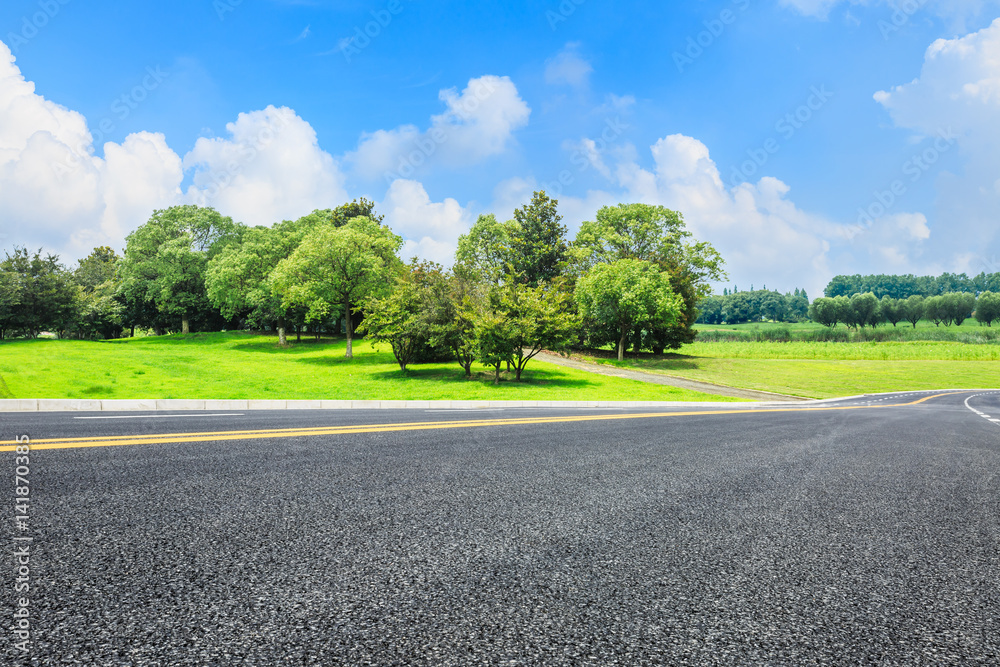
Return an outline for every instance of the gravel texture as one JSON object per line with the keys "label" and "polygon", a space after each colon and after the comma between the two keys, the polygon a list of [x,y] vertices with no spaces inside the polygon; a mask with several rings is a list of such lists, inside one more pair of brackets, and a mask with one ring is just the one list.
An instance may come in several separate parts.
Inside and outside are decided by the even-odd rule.
{"label": "gravel texture", "polygon": [[[40,451],[32,453],[33,641],[30,663],[4,641],[0,663],[48,665],[806,665],[997,665],[1000,655],[1000,427],[963,406],[967,394],[902,408],[701,416],[246,441]],[[6,418],[3,438],[26,429],[33,436],[219,430],[327,424],[348,416],[272,414],[250,417],[82,422],[65,415]],[[481,418],[490,414],[443,413],[355,414],[355,423]],[[999,395],[982,395],[970,402],[982,412],[1000,415]],[[0,613],[10,620],[14,596],[6,582]],[[3,538],[10,545],[12,524],[5,520]]]}

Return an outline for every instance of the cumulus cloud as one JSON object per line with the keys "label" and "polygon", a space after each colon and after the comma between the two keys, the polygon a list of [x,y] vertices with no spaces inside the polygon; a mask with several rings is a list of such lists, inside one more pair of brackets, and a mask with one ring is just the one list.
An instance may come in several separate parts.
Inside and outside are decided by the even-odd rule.
{"label": "cumulus cloud", "polygon": [[248,224],[269,224],[277,220],[294,218],[317,207],[332,207],[348,198],[339,167],[333,157],[320,148],[314,128],[290,109],[270,106],[263,110],[239,114],[236,121],[227,125],[228,138],[200,138],[184,159],[185,170],[193,171],[193,183],[187,192],[188,200],[201,205],[212,206]]}
{"label": "cumulus cloud", "polygon": [[400,179],[392,183],[379,209],[385,216],[385,223],[405,240],[403,255],[407,260],[413,256],[437,262],[450,267],[454,259],[458,237],[468,231],[472,222],[471,212],[449,197],[442,202],[433,202],[421,183],[411,180]]}
{"label": "cumulus cloud", "polygon": [[120,246],[125,234],[146,218],[154,207],[175,202],[180,197],[181,159],[167,147],[163,134],[134,133],[121,144],[106,143],[103,158],[94,156],[93,138],[82,115],[37,95],[34,84],[24,79],[9,49],[0,41],[0,233],[8,236],[7,243],[18,243],[80,256],[95,244],[110,243]]}
{"label": "cumulus cloud", "polygon": [[[1000,126],[996,121],[1000,108],[1000,18],[984,29],[956,39],[935,41],[927,50],[919,77],[909,83],[876,93],[875,98],[888,112],[896,125],[926,138],[926,156],[931,158],[948,151],[953,143],[964,162],[962,173],[940,172],[934,184],[937,195],[935,222],[930,225],[932,231],[940,229],[935,246],[937,257],[947,265],[958,264],[972,252],[985,256],[996,251],[1000,218],[1000,167],[995,158],[1000,145]],[[989,269],[985,264],[969,268],[976,272]]]}
{"label": "cumulus cloud", "polygon": [[[298,217],[315,208],[335,206],[348,198],[339,167],[333,157],[319,148],[313,128],[290,109],[272,107],[241,115],[227,126],[228,137],[220,139],[200,139],[183,159],[168,145],[162,133],[134,132],[120,143],[106,142],[100,157],[84,116],[36,94],[34,84],[24,79],[9,49],[0,41],[0,241],[8,247],[15,243],[57,252],[68,261],[85,255],[96,245],[108,244],[121,249],[127,234],[147,220],[153,210],[185,202],[213,206],[225,214],[250,224],[269,224],[280,219]],[[193,182],[184,193],[180,186],[188,174]]]}
{"label": "cumulus cloud", "polygon": [[580,43],[574,42],[566,45],[562,51],[546,63],[545,76],[546,83],[553,85],[567,85],[575,87],[584,87],[588,84],[590,75],[593,71],[591,64],[579,54]]}
{"label": "cumulus cloud", "polygon": [[455,88],[443,90],[438,94],[446,109],[443,113],[432,117],[430,127],[423,132],[411,124],[388,130],[379,130],[362,136],[357,149],[345,156],[358,176],[366,180],[384,179],[388,185],[394,180],[411,178],[430,163],[451,167],[469,166],[504,152],[513,140],[513,133],[527,124],[531,111],[509,77],[485,76],[470,80],[468,85],[460,94]]}

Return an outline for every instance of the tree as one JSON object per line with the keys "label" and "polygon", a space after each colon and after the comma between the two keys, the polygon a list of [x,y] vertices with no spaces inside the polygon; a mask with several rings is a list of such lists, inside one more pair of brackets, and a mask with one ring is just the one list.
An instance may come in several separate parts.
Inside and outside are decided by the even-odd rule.
{"label": "tree", "polygon": [[[205,287],[205,272],[209,261],[230,243],[238,241],[243,228],[212,209],[189,205],[155,211],[150,220],[128,236],[124,257],[121,264],[122,292],[127,301],[150,303],[155,311],[180,320],[182,333],[189,333],[191,316],[211,310]],[[132,307],[131,313],[142,313],[145,309]],[[147,321],[140,323],[148,325],[156,322]]]}
{"label": "tree", "polygon": [[857,329],[859,325],[857,317],[857,313],[850,298],[846,296],[833,297],[837,310],[839,321],[843,322],[848,328]]}
{"label": "tree", "polygon": [[429,336],[422,306],[420,286],[414,278],[412,270],[408,270],[398,277],[391,293],[381,298],[372,296],[366,301],[366,318],[357,331],[364,334],[375,342],[389,344],[400,368],[404,373]]}
{"label": "tree", "polygon": [[814,300],[810,307],[809,316],[812,320],[824,326],[834,328],[840,320],[840,309],[838,304],[834,298],[821,297]]}
{"label": "tree", "polygon": [[433,348],[450,350],[465,372],[466,377],[471,377],[471,367],[476,358],[476,341],[474,321],[472,315],[475,311],[474,304],[480,292],[468,269],[457,263],[452,272],[445,276],[443,290],[432,290],[428,314],[430,335],[428,341]]}
{"label": "tree", "polygon": [[925,315],[925,307],[924,298],[919,295],[912,295],[905,300],[901,302],[902,319],[910,323],[916,329],[917,324]]}
{"label": "tree", "polygon": [[1000,294],[989,291],[985,291],[980,295],[976,305],[975,318],[980,324],[986,324],[987,327],[991,327],[993,321],[1000,319]]}
{"label": "tree", "polygon": [[534,287],[509,280],[494,290],[498,309],[510,323],[508,330],[512,338],[513,363],[516,381],[520,381],[527,363],[544,349],[556,351],[565,349],[576,342],[580,321],[571,311],[571,296],[557,283],[542,283]]}
{"label": "tree", "polygon": [[575,275],[582,275],[599,264],[607,264],[624,259],[652,262],[668,275],[672,292],[681,298],[681,310],[669,325],[661,323],[650,326],[648,338],[650,350],[659,354],[665,349],[675,349],[694,340],[696,334],[693,327],[698,316],[697,303],[711,295],[710,281],[724,279],[723,260],[717,251],[708,243],[695,241],[686,227],[680,214],[664,207],[641,204],[621,204],[598,211],[595,221],[583,222],[569,252]]}
{"label": "tree", "polygon": [[956,292],[950,292],[941,296],[949,324],[953,321],[956,325],[961,326],[965,319],[971,317],[976,304],[976,298],[972,293]]}
{"label": "tree", "polygon": [[862,294],[857,294],[851,297],[851,306],[854,312],[854,321],[856,325],[861,327],[870,326],[875,328],[881,320],[879,309],[879,301],[873,293],[870,292]]}
{"label": "tree", "polygon": [[295,250],[308,232],[320,225],[330,225],[328,216],[315,212],[296,221],[285,221],[270,228],[256,227],[246,231],[239,243],[230,244],[210,261],[206,273],[206,289],[209,300],[228,318],[244,317],[259,327],[267,323],[275,323],[279,336],[279,345],[286,345],[287,318],[294,312],[293,320],[301,324],[305,313],[284,307],[283,297],[270,278],[275,267]]}
{"label": "tree", "polygon": [[278,293],[282,294],[282,306],[286,308],[299,307],[306,309],[306,321],[317,321],[333,313],[342,312],[345,318],[347,339],[346,358],[353,358],[352,344],[354,329],[352,311],[355,305],[386,290],[401,264],[396,254],[402,246],[402,239],[391,232],[389,228],[367,218],[354,218],[344,226],[322,225],[310,231],[291,255],[279,263],[270,278]]}
{"label": "tree", "polygon": [[499,223],[493,214],[480,216],[467,234],[460,236],[456,256],[456,264],[464,267],[465,272],[475,279],[492,282],[499,282],[501,276],[512,271],[513,263],[511,247],[511,223]]}
{"label": "tree", "polygon": [[948,318],[947,311],[945,307],[943,298],[940,296],[932,296],[924,300],[924,316],[938,326]]}
{"label": "tree", "polygon": [[550,282],[561,274],[567,259],[568,246],[566,240],[567,228],[559,223],[563,217],[557,214],[558,201],[548,197],[545,191],[534,193],[531,203],[515,210],[513,224],[509,226],[510,261],[514,274],[518,280],[534,287],[544,282]]}
{"label": "tree", "polygon": [[92,291],[102,284],[114,279],[121,259],[111,247],[102,246],[94,249],[90,255],[79,261],[79,265],[74,272],[74,281],[86,291]]}
{"label": "tree", "polygon": [[14,254],[6,253],[6,259],[0,263],[0,275],[3,275],[0,314],[6,311],[6,320],[0,323],[0,329],[3,333],[14,332],[33,338],[43,331],[49,330],[61,334],[71,328],[77,317],[79,302],[79,292],[72,279],[72,275],[59,261],[58,256],[50,254],[42,258],[41,249],[32,254],[23,247],[15,247]]}
{"label": "tree", "polygon": [[634,259],[621,259],[614,262],[598,264],[578,281],[575,296],[582,317],[604,327],[615,330],[618,334],[618,359],[623,361],[626,339],[630,332],[638,326],[671,326],[681,317],[682,299],[671,289],[669,275],[651,262]]}
{"label": "tree", "polygon": [[896,328],[898,322],[902,321],[905,317],[903,302],[901,300],[888,296],[883,296],[879,303],[879,308],[884,320],[890,323]]}

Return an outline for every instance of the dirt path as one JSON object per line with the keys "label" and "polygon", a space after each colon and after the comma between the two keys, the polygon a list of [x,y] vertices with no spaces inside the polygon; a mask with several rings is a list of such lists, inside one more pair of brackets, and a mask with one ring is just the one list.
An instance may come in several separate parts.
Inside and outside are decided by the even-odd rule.
{"label": "dirt path", "polygon": [[809,400],[804,398],[762,391],[743,389],[650,372],[624,369],[611,366],[589,363],[565,358],[554,354],[540,353],[535,359],[557,365],[607,376],[630,379],[653,384],[672,386],[693,391],[722,396],[748,399],[762,401],[793,402]]}

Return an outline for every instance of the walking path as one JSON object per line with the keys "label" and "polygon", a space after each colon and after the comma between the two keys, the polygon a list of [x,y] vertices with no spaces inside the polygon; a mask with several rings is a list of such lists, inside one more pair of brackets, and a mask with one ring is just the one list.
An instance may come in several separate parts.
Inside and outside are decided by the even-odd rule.
{"label": "walking path", "polygon": [[629,379],[653,384],[664,385],[715,395],[755,400],[795,402],[809,400],[804,398],[763,391],[744,389],[694,380],[657,373],[617,368],[612,366],[584,362],[548,353],[540,353],[535,357],[540,361],[602,375]]}

